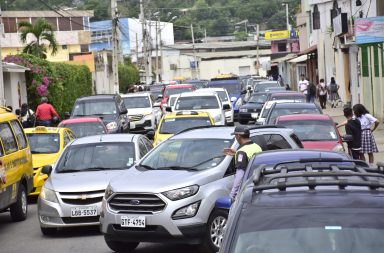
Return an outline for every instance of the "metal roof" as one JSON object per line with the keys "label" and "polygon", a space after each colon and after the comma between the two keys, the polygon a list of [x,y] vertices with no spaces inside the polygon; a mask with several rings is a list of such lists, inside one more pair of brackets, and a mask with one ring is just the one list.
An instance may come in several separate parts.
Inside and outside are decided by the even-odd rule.
{"label": "metal roof", "polygon": [[56,12],[54,11],[4,11],[2,12],[2,16],[3,18],[8,17],[20,18],[37,17],[93,17],[94,15],[94,11],[92,10],[72,10],[62,11],[60,10]]}

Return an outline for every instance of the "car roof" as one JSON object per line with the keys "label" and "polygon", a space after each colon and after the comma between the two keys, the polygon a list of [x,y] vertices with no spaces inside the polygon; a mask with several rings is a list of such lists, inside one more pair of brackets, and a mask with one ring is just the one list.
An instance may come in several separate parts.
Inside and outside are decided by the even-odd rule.
{"label": "car roof", "polygon": [[81,117],[77,118],[68,119],[61,121],[59,125],[66,124],[78,123],[89,122],[104,122],[98,117]]}
{"label": "car roof", "polygon": [[208,87],[210,88],[204,88],[196,90],[195,92],[204,92],[215,91],[213,92],[220,91],[225,91],[226,93],[226,89],[225,88],[217,87],[218,88],[212,87]]}
{"label": "car roof", "polygon": [[206,92],[185,92],[180,94],[180,97],[193,97],[210,96],[217,96],[217,93],[212,91],[208,91]]}
{"label": "car roof", "polygon": [[283,115],[278,117],[277,120],[279,121],[283,121],[300,120],[314,120],[329,121],[333,121],[331,117],[329,115],[323,114],[294,114],[292,115]]}
{"label": "car roof", "polygon": [[191,84],[173,84],[175,85],[170,85],[166,86],[166,89],[172,89],[187,88],[193,88],[193,85]]}
{"label": "car roof", "polygon": [[63,132],[65,130],[69,130],[68,128],[54,127],[37,126],[33,128],[26,128],[24,129],[25,133],[34,133],[43,134],[58,133]]}
{"label": "car roof", "polygon": [[262,84],[278,84],[278,81],[262,81],[260,82],[259,82],[255,84],[256,86]]}
{"label": "car roof", "polygon": [[299,97],[305,97],[305,95],[303,93],[294,91],[288,91],[284,92],[278,91],[279,92],[275,92],[271,94],[271,97],[284,96],[293,96],[297,95]]}
{"label": "car roof", "polygon": [[87,100],[104,99],[113,99],[118,95],[114,94],[102,94],[98,95],[94,95],[83,97],[77,99],[78,101]]}
{"label": "car roof", "polygon": [[123,98],[132,97],[141,97],[148,96],[152,95],[148,92],[135,92],[137,93],[133,93],[121,94],[119,95]]}
{"label": "car roof", "polygon": [[[275,107],[278,108],[317,108],[316,104],[312,103],[301,103],[287,102],[283,103],[285,102],[281,103],[276,103]],[[277,101],[279,101],[278,99]]]}
{"label": "car roof", "polygon": [[192,110],[193,114],[188,114],[188,111],[182,111],[180,112],[176,112],[168,113],[164,115],[164,119],[182,118],[189,117],[211,117],[209,113],[207,112],[197,111],[193,111]]}
{"label": "car roof", "polygon": [[285,100],[270,100],[265,103],[266,107],[271,106],[276,103],[276,104],[287,103],[299,103],[297,102],[292,102],[292,100],[287,99]]}
{"label": "car roof", "polygon": [[183,131],[183,132],[173,136],[171,139],[206,139],[210,138],[217,139],[232,139],[235,137],[230,134],[234,132],[234,127],[230,127],[224,126],[222,127],[216,126],[214,127],[206,127],[198,128],[186,131]]}
{"label": "car roof", "polygon": [[92,143],[112,142],[132,142],[140,136],[140,134],[105,134],[101,135],[97,135],[84,137],[76,139],[72,142],[72,145],[78,145]]}

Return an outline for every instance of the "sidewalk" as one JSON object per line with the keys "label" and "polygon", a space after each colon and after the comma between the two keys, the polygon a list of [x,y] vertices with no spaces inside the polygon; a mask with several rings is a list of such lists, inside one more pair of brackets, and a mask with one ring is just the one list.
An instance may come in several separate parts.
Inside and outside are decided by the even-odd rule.
{"label": "sidewalk", "polygon": [[[374,153],[375,161],[376,164],[379,160],[380,161],[384,162],[384,126],[383,122],[380,122],[380,124],[376,130],[373,133],[374,136],[378,147],[379,153]],[[346,120],[343,114],[343,110],[342,106],[337,108],[328,108],[323,110],[323,113],[328,115],[331,116],[336,123],[341,123]],[[343,135],[345,134],[345,129],[346,128],[343,127],[339,128],[340,134]]]}

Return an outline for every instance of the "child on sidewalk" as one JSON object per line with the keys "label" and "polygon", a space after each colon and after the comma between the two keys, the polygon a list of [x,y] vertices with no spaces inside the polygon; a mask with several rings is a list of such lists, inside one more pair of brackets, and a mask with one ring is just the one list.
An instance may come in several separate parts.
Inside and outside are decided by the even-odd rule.
{"label": "child on sidewalk", "polygon": [[375,131],[379,124],[378,120],[371,115],[370,115],[368,110],[361,104],[357,104],[353,106],[353,110],[356,117],[361,123],[361,148],[362,146],[361,153],[361,159],[365,161],[365,155],[367,152],[368,156],[370,165],[373,165],[374,159],[373,153],[377,153],[378,149],[372,132]]}
{"label": "child on sidewalk", "polygon": [[344,115],[347,119],[347,123],[345,125],[345,130],[347,135],[351,135],[353,137],[353,141],[347,143],[350,156],[354,159],[360,159],[361,145],[361,124],[359,120],[353,117],[353,113],[352,108],[344,108],[343,113],[344,111]]}

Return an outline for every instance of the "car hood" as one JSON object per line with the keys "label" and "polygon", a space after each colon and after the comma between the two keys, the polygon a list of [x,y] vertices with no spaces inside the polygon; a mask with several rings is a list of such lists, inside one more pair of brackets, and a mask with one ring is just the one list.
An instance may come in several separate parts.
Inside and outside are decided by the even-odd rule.
{"label": "car hood", "polygon": [[101,171],[83,172],[51,174],[44,186],[48,188],[58,192],[75,192],[94,191],[103,190],[107,187],[110,180],[114,177],[121,174],[124,171],[120,170],[112,170],[108,171]]}
{"label": "car hood", "polygon": [[302,141],[302,143],[305,149],[313,149],[328,150],[332,151],[333,149],[338,143],[337,141]]}
{"label": "car hood", "polygon": [[145,192],[152,191],[155,193],[160,193],[166,191],[180,188],[196,184],[200,185],[204,185],[210,182],[217,180],[222,177],[217,167],[203,171],[199,171],[171,170],[148,170],[146,169],[133,167],[122,174],[109,182],[113,189],[119,192]]}
{"label": "car hood", "polygon": [[33,168],[38,168],[43,166],[48,165],[55,163],[59,156],[59,153],[55,153],[51,154],[33,154],[32,156]]}
{"label": "car hood", "polygon": [[152,108],[131,108],[133,109],[128,109],[128,115],[130,115],[128,116],[141,114],[146,115],[152,113]]}
{"label": "car hood", "polygon": [[244,109],[262,109],[262,108],[264,104],[262,103],[248,103],[243,105],[239,108]]}

